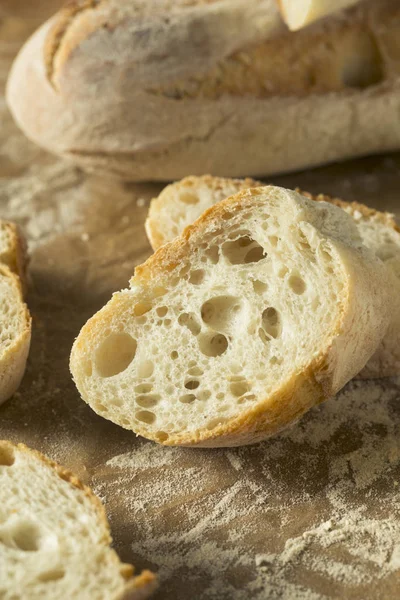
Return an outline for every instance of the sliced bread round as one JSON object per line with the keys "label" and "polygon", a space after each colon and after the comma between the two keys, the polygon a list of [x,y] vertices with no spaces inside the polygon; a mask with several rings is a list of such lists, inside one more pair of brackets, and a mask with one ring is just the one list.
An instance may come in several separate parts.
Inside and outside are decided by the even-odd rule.
{"label": "sliced bread round", "polygon": [[137,577],[133,577],[133,568],[129,565],[121,563],[117,555],[110,547],[111,539],[104,509],[99,499],[70,472],[64,469],[37,452],[21,444],[15,445],[7,441],[0,441],[0,563],[1,567],[0,596],[3,600],[127,600],[140,600],[148,597],[155,587],[155,576],[147,570]]}
{"label": "sliced bread round", "polygon": [[[261,184],[251,179],[244,180],[205,176],[201,177],[188,177],[166,187],[157,198],[152,201],[146,223],[146,231],[150,242],[154,250],[173,239],[210,207],[221,200],[241,190]],[[397,290],[397,297],[400,297],[400,230],[392,214],[377,211],[357,202],[350,203],[322,194],[316,196],[303,191],[297,190],[309,199],[328,202],[340,207],[353,217],[364,245],[370,249],[385,263],[389,270],[388,277],[391,281],[390,285]],[[392,307],[392,316],[391,325],[381,345],[362,371],[358,374],[358,378],[374,378],[400,375],[400,304],[396,301]]]}
{"label": "sliced bread round", "polygon": [[110,302],[85,325],[74,345],[71,356],[71,371],[81,395],[97,413],[141,435],[168,445],[230,446],[254,443],[276,433],[300,417],[311,407],[332,395],[362,369],[381,341],[388,326],[391,297],[384,264],[362,245],[353,219],[342,210],[328,203],[311,201],[293,191],[270,186],[246,190],[213,206],[177,239],[161,248],[143,265],[137,268],[130,289],[115,294]]}
{"label": "sliced bread round", "polygon": [[15,225],[5,221],[0,221],[0,321],[1,325],[0,332],[0,404],[9,398],[18,388],[25,371],[26,363],[29,351],[31,336],[31,318],[23,297],[23,287],[25,283],[25,244]]}

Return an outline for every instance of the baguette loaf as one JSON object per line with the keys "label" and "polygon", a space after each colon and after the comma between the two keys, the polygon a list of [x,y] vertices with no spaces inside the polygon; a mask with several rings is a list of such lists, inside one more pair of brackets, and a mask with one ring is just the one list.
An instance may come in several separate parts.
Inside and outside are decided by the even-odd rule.
{"label": "baguette loaf", "polygon": [[131,180],[169,180],[206,173],[234,176],[269,174],[299,169],[359,155],[393,150],[400,147],[400,51],[397,42],[400,32],[400,6],[397,0],[370,0],[295,33],[288,32],[279,15],[275,0],[126,0],[83,0],[72,2],[34,34],[21,51],[11,71],[7,91],[8,104],[18,124],[32,140],[55,153],[71,158],[84,168]]}
{"label": "baguette loaf", "polygon": [[[160,246],[172,240],[205,211],[219,201],[243,189],[254,187],[262,184],[251,179],[239,180],[202,176],[204,177],[188,177],[165,188],[157,198],[152,201],[145,226],[148,237],[153,249],[157,250]],[[396,297],[400,298],[400,230],[394,219],[393,215],[377,211],[357,202],[350,203],[321,194],[316,196],[301,191],[300,193],[312,200],[329,202],[343,209],[354,218],[358,231],[364,245],[373,251],[388,267],[388,277],[393,288],[397,290]],[[384,339],[376,352],[358,376],[362,378],[373,378],[400,375],[400,305],[396,300],[391,311],[392,317],[391,324]]]}
{"label": "baguette loaf", "polygon": [[147,598],[155,587],[155,576],[147,570],[134,578],[132,565],[121,563],[115,552],[110,547],[111,537],[104,509],[98,498],[72,474],[40,454],[21,444],[17,446],[5,441],[0,441],[0,562],[1,566],[0,593],[1,600],[141,600]]}
{"label": "baguette loaf", "polygon": [[343,210],[323,202],[313,202],[295,192],[270,186],[243,191],[213,206],[177,239],[161,248],[142,266],[137,268],[130,288],[114,295],[111,301],[85,325],[74,344],[71,356],[71,371],[83,399],[98,413],[118,424],[148,438],[169,445],[231,446],[255,443],[279,431],[302,416],[308,409],[337,392],[346,382],[360,371],[382,340],[389,322],[390,293],[384,264],[361,244],[354,222]]}
{"label": "baguette loaf", "polygon": [[0,321],[1,325],[0,332],[0,405],[12,396],[19,386],[25,371],[31,337],[31,318],[23,297],[23,283],[25,279],[25,245],[15,225],[4,221],[0,221]]}

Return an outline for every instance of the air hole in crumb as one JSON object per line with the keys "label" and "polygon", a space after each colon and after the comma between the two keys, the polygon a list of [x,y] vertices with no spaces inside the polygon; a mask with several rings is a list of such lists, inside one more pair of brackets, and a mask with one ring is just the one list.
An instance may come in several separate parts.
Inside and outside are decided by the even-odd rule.
{"label": "air hole in crumb", "polygon": [[189,390],[194,390],[198,388],[200,384],[201,383],[197,380],[190,380],[185,383],[185,388]]}
{"label": "air hole in crumb", "polygon": [[384,77],[384,73],[381,56],[377,45],[372,35],[365,32],[359,32],[355,39],[356,47],[356,51],[353,50],[346,58],[343,64],[341,75],[342,81],[345,87],[360,89],[364,89],[370,86],[376,85],[382,81]]}
{"label": "air hole in crumb", "polygon": [[151,392],[153,388],[152,384],[140,384],[136,386],[135,387],[135,392],[138,394],[145,394]]}
{"label": "air hole in crumb", "polygon": [[244,380],[242,381],[237,381],[230,384],[230,390],[233,395],[237,397],[241,396],[247,393],[251,389],[251,385],[246,381]]}
{"label": "air hole in crumb", "polygon": [[136,419],[140,421],[150,425],[154,423],[156,419],[156,415],[153,412],[144,410],[142,411],[138,411],[135,415]]}
{"label": "air hole in crumb", "polygon": [[282,363],[282,359],[279,358],[275,356],[272,356],[269,361],[271,365],[280,364]]}
{"label": "air hole in crumb", "polygon": [[111,405],[119,407],[122,406],[123,402],[124,401],[120,398],[116,396],[108,400]]}
{"label": "air hole in crumb", "polygon": [[233,265],[254,263],[259,261],[266,257],[266,254],[262,246],[250,237],[246,235],[239,238],[233,241],[225,242],[222,247],[222,252],[226,259]]}
{"label": "air hole in crumb", "polygon": [[207,424],[207,428],[208,430],[212,430],[214,429],[220,425],[226,422],[227,419],[223,418],[217,418],[219,417],[213,419]]}
{"label": "air hole in crumb", "polygon": [[159,317],[164,317],[168,312],[168,307],[164,306],[156,308],[156,311]]}
{"label": "air hole in crumb", "polygon": [[238,317],[242,307],[241,299],[231,296],[219,296],[209,300],[202,305],[201,312],[202,320],[210,327],[218,331],[229,331]]}
{"label": "air hole in crumb", "polygon": [[286,275],[288,273],[288,269],[284,266],[280,268],[278,272],[278,277],[283,279]]}
{"label": "air hole in crumb", "polygon": [[216,357],[220,356],[227,350],[228,346],[228,340],[224,335],[220,334],[214,335],[206,335],[202,336],[199,340],[199,348],[202,353],[206,356],[211,357]]}
{"label": "air hole in crumb", "polygon": [[262,316],[262,327],[266,334],[273,338],[277,338],[280,333],[280,319],[279,314],[276,309],[272,307],[269,307],[263,311]]}
{"label": "air hole in crumb", "polygon": [[0,466],[11,466],[13,465],[15,461],[15,457],[14,450],[10,445],[6,444],[0,444]]}
{"label": "air hole in crumb", "polygon": [[221,400],[225,398],[225,394],[222,392],[220,392],[216,394],[216,398],[219,400]]}
{"label": "air hole in crumb", "polygon": [[152,309],[152,305],[150,303],[146,302],[138,302],[134,307],[133,311],[135,316],[139,317],[145,314],[151,310]]}
{"label": "air hole in crumb", "polygon": [[135,400],[138,405],[143,408],[151,408],[155,406],[159,403],[160,397],[159,395],[153,394],[154,395],[148,395],[146,396],[142,395],[138,396]]}
{"label": "air hole in crumb", "polygon": [[211,392],[208,390],[203,390],[199,392],[198,395],[199,400],[205,401],[209,399],[211,396]]}
{"label": "air hole in crumb", "polygon": [[180,396],[179,399],[180,402],[185,404],[189,404],[193,403],[196,399],[196,396],[193,394],[187,394]]}
{"label": "air hole in crumb", "polygon": [[193,377],[198,377],[204,374],[204,371],[200,368],[196,366],[192,366],[188,371],[188,375],[192,376]]}
{"label": "air hole in crumb", "polygon": [[332,261],[332,257],[330,253],[328,251],[324,250],[320,250],[320,254],[321,258],[327,262],[331,262]]}
{"label": "air hole in crumb", "polygon": [[182,192],[179,197],[180,201],[187,205],[194,205],[198,203],[199,202],[199,198],[195,194],[187,192]]}
{"label": "air hole in crumb", "polygon": [[269,343],[271,339],[265,332],[261,327],[258,332],[260,338],[264,344],[268,344]]}
{"label": "air hole in crumb", "polygon": [[171,357],[171,359],[175,360],[177,359],[179,355],[177,351],[172,351],[170,355]]}
{"label": "air hole in crumb", "polygon": [[40,531],[36,524],[26,521],[22,521],[14,527],[14,529],[11,533],[11,545],[23,551],[30,552],[35,552],[39,550],[40,546],[40,540],[41,538]]}
{"label": "air hole in crumb", "polygon": [[273,235],[272,235],[268,237],[270,243],[272,247],[277,247],[279,239],[277,236]]}
{"label": "air hole in crumb", "polygon": [[115,333],[110,335],[101,343],[96,352],[95,359],[96,369],[100,376],[105,378],[114,376],[126,370],[135,357],[137,348],[137,342],[128,333]]}
{"label": "air hole in crumb", "polygon": [[261,295],[267,291],[268,287],[269,286],[265,283],[258,280],[256,280],[252,282],[254,291],[258,294]]}
{"label": "air hole in crumb", "polygon": [[153,374],[154,370],[154,363],[150,360],[145,360],[141,362],[140,362],[137,367],[137,376],[140,378],[146,379],[148,378]]}
{"label": "air hole in crumb", "polygon": [[163,442],[167,441],[169,437],[169,434],[163,431],[160,431],[156,433],[156,437],[158,441],[162,443]]}
{"label": "air hole in crumb", "polygon": [[42,582],[54,581],[62,579],[65,575],[65,570],[60,567],[57,567],[43,573],[39,574],[37,579]]}
{"label": "air hole in crumb", "polygon": [[204,253],[208,259],[209,259],[212,264],[217,264],[219,260],[219,247],[217,246],[211,246],[211,247],[207,249]]}
{"label": "air hole in crumb", "polygon": [[82,362],[82,368],[86,377],[91,377],[93,372],[92,363],[89,359],[84,359]]}
{"label": "air hole in crumb", "polygon": [[95,407],[97,411],[105,413],[106,412],[108,412],[108,407],[107,407],[101,403],[95,403],[94,406]]}
{"label": "air hole in crumb", "polygon": [[181,326],[185,326],[192,334],[196,336],[200,333],[201,329],[200,325],[198,323],[194,314],[192,313],[183,313],[178,317],[178,322]]}
{"label": "air hole in crumb", "polygon": [[190,275],[189,279],[189,283],[196,285],[197,285],[201,284],[204,280],[205,276],[205,271],[201,269],[197,269],[199,270],[194,270]]}
{"label": "air hole in crumb", "polygon": [[304,279],[297,275],[291,275],[289,278],[288,282],[289,286],[294,293],[298,295],[301,295],[305,292],[306,288],[306,284],[304,280]]}

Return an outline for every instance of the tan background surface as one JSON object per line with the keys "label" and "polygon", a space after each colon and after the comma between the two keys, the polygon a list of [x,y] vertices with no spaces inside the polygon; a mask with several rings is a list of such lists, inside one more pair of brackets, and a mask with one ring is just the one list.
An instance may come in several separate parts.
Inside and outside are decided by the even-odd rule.
{"label": "tan background surface", "polygon": [[[18,394],[0,409],[0,436],[31,445],[76,471],[104,499],[110,519],[116,548],[124,560],[159,571],[163,583],[157,599],[299,599],[338,598],[391,600],[400,597],[400,381],[350,384],[341,395],[311,412],[301,423],[282,436],[256,447],[228,450],[163,449],[99,418],[80,400],[67,370],[71,343],[85,320],[104,304],[114,290],[126,286],[135,266],[151,253],[142,228],[149,199],[161,189],[154,185],[125,186],[88,176],[32,146],[13,125],[2,96],[9,64],[23,40],[60,2],[52,1],[0,0],[0,216],[19,221],[28,239],[31,258],[28,302],[33,315],[33,340],[27,373]],[[272,180],[276,183],[330,193],[400,213],[400,154],[354,162]]]}

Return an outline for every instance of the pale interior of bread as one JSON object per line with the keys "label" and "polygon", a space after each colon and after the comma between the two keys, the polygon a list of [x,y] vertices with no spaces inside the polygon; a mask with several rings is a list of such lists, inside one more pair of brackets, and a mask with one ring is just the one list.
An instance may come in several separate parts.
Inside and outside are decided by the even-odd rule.
{"label": "pale interior of bread", "polygon": [[18,336],[26,330],[27,326],[27,317],[26,308],[22,300],[20,289],[15,277],[5,267],[0,267],[0,321],[1,325],[0,332],[0,359],[9,351]]}
{"label": "pale interior of bread", "polygon": [[[106,307],[107,314],[94,325],[86,349],[74,363],[73,372],[83,395],[98,413],[128,428],[144,430],[163,443],[173,434],[216,428],[269,396],[318,354],[331,335],[344,301],[346,278],[334,244],[309,222],[297,204],[286,201],[281,193],[274,199],[271,193],[270,203],[237,213],[222,215],[220,224],[203,233],[200,244],[185,256],[171,274],[164,272],[144,288],[133,283],[131,289],[114,296],[114,302],[120,302],[125,310],[118,310],[112,302]],[[358,238],[352,220],[342,219],[342,211],[325,204],[305,201],[322,220],[342,233],[346,226],[351,225],[351,236]],[[336,217],[339,223],[331,225]]]}
{"label": "pale interior of bread", "polygon": [[110,540],[104,515],[92,496],[60,477],[53,468],[31,452],[23,451],[5,442],[0,442],[0,597],[4,600],[28,599],[33,600],[63,600],[70,598],[85,600],[110,600],[123,591],[126,581],[120,572],[122,565],[108,545]]}

